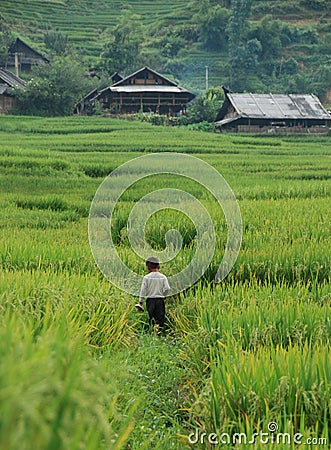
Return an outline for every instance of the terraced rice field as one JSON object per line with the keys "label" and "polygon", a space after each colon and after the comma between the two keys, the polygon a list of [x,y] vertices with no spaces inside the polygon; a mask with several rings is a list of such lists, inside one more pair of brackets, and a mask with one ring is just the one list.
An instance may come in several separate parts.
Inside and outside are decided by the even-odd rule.
{"label": "terraced rice field", "polygon": [[[0,117],[1,236],[0,306],[1,310],[0,343],[1,360],[0,377],[1,408],[0,447],[7,450],[26,449],[159,449],[210,448],[217,444],[226,448],[265,448],[328,449],[331,437],[330,304],[331,300],[330,277],[330,199],[331,138],[262,137],[214,134],[97,117],[50,118]],[[127,218],[136,200],[158,188],[174,188],[188,191],[206,207],[213,221],[217,238],[215,254],[207,271],[195,285],[167,300],[167,326],[162,336],[153,336],[146,327],[146,316],[134,311],[135,297],[116,288],[102,276],[93,259],[88,240],[88,214],[94,195],[107,174],[132,158],[158,152],[189,153],[206,162],[219,171],[230,185],[237,199],[243,222],[243,240],[238,258],[229,276],[218,285],[212,281],[222,258],[227,233],[222,210],[203,186],[174,175],[160,175],[138,182],[123,195],[114,214],[111,231],[121,258],[137,273],[145,274],[144,261],[131,250],[126,231]],[[196,249],[196,234],[192,222],[176,210],[164,210],[148,220],[146,239],[157,250],[163,249],[165,231],[178,227],[184,238],[183,248],[173,260],[162,265],[162,270],[168,277],[184,268]]]}

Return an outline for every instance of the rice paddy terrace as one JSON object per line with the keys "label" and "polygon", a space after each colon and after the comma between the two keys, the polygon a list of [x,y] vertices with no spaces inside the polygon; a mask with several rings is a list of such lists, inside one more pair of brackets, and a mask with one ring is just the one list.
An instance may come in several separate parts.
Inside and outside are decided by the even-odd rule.
{"label": "rice paddy terrace", "polygon": [[[172,127],[157,127],[144,123],[99,117],[50,118],[3,116],[0,120],[1,235],[0,248],[0,377],[1,411],[0,447],[7,450],[31,450],[139,450],[144,449],[166,450],[191,448],[197,438],[201,443],[197,448],[210,449],[209,434],[214,433],[226,443],[224,448],[252,450],[251,440],[254,433],[264,432],[264,443],[257,438],[254,446],[256,450],[268,448],[327,449],[331,440],[330,263],[330,137],[263,137],[205,133]],[[139,199],[156,189],[171,187],[189,192],[205,206],[213,220],[218,241],[211,264],[201,279],[190,289],[167,299],[167,328],[163,336],[153,336],[146,327],[146,315],[135,312],[136,297],[113,286],[100,272],[93,259],[88,238],[88,216],[92,199],[107,174],[125,162],[155,152],[190,153],[214,167],[224,176],[236,195],[243,221],[243,241],[235,266],[223,283],[215,285],[213,279],[223,254],[226,231],[222,210],[205,188],[187,178],[170,174],[148,177],[129,187],[119,201],[112,220],[112,232],[118,253],[134,272],[145,274],[144,261],[131,248],[126,228],[130,212]],[[195,224],[179,211],[165,208],[149,218],[146,225],[146,239],[156,249],[164,249],[166,231],[174,227],[183,235],[183,247],[176,257],[161,266],[167,276],[180,272],[196,251]],[[303,435],[298,446],[288,441],[296,433]],[[287,442],[272,445],[270,439],[280,437]],[[270,423],[282,434],[271,433]]]}
{"label": "rice paddy terrace", "polygon": [[178,21],[185,21],[188,17],[185,11],[188,2],[181,0],[177,1],[169,9],[169,5],[161,1],[129,1],[125,2],[119,1],[96,1],[80,0],[58,1],[54,0],[48,1],[32,0],[28,1],[20,0],[15,3],[15,9],[11,0],[4,0],[1,5],[1,12],[4,17],[13,21],[21,31],[26,33],[35,43],[41,43],[43,34],[47,27],[57,28],[68,35],[71,41],[91,55],[99,55],[102,43],[107,40],[107,33],[116,24],[124,9],[130,8],[133,14],[139,14],[142,18],[143,22],[147,25],[159,20]]}
{"label": "rice paddy terrace", "polygon": [[[46,1],[34,0],[17,0],[14,7],[12,0],[2,0],[0,11],[1,16],[9,23],[14,31],[37,49],[44,51],[43,36],[47,29],[57,29],[66,34],[73,45],[82,57],[90,59],[92,64],[100,54],[104,43],[108,42],[111,36],[111,31],[124,11],[128,9],[141,17],[142,23],[149,27],[153,24],[154,30],[165,25],[195,24],[200,2],[178,0],[169,4],[160,0],[150,1],[129,0],[124,2],[116,0],[50,0]],[[316,29],[321,39],[321,48],[314,45],[295,45],[288,49],[287,56],[300,54],[308,66],[313,65],[316,52],[328,54],[327,43],[331,33],[329,27],[331,12],[329,3],[323,0],[307,1],[297,0],[290,2],[276,0],[268,1],[254,0],[252,7],[252,15],[251,20],[258,21],[267,14],[271,14],[274,19],[278,19],[303,27],[312,27]],[[180,82],[191,83],[193,87],[204,86],[204,73],[206,64],[210,67],[209,76],[210,86],[220,86],[224,72],[224,65],[227,59],[227,54],[204,49],[199,43],[193,42],[180,57],[184,66]],[[148,50],[149,42],[152,37],[148,37],[146,44]],[[326,55],[323,59],[323,64],[327,63]]]}

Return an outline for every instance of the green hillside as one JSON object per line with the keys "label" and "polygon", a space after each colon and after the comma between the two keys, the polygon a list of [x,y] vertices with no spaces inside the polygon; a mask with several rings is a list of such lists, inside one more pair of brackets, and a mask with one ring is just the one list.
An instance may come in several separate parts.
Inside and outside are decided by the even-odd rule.
{"label": "green hillside", "polygon": [[92,56],[99,56],[103,44],[108,40],[112,27],[116,24],[124,9],[130,8],[134,14],[139,14],[146,25],[152,24],[156,21],[185,22],[192,16],[187,7],[188,1],[178,0],[170,9],[168,4],[160,0],[150,1],[141,1],[95,0],[48,0],[44,1],[38,0],[19,0],[15,2],[15,9],[11,0],[2,0],[1,5],[1,13],[3,17],[12,23],[17,32],[28,38],[34,43],[42,47],[44,30],[50,27],[57,28],[68,35],[71,41],[78,49],[83,49],[86,54]]}
{"label": "green hillside", "polygon": [[[229,74],[229,50],[226,44],[220,46],[215,38],[215,48],[204,44],[201,39],[201,30],[204,26],[202,9],[203,5],[207,5],[207,12],[220,8],[230,14],[231,2],[226,0],[207,0],[203,2],[178,0],[170,4],[160,0],[149,1],[87,0],[17,0],[14,7],[12,0],[1,0],[1,16],[13,32],[44,53],[49,54],[44,42],[44,35],[47,30],[58,30],[66,35],[79,57],[89,68],[97,65],[105,44],[113,38],[113,31],[124,14],[139,16],[133,22],[132,33],[143,31],[143,37],[140,42],[140,56],[132,65],[121,71],[128,72],[146,64],[167,74],[175,76],[181,83],[197,92],[205,88],[205,66],[209,66],[209,86],[231,85]],[[315,92],[327,101],[330,94],[331,74],[331,3],[327,0],[308,0],[278,1],[253,0],[249,14],[250,31],[247,36],[253,42],[257,35],[261,36],[261,24],[266,16],[270,15],[267,24],[270,35],[265,44],[270,51],[269,59],[265,48],[257,52],[258,63],[255,68],[250,68],[251,73],[243,76],[242,90],[263,91],[296,91]],[[173,46],[168,55],[164,50],[166,42]],[[218,33],[220,37],[226,34],[225,28]],[[281,40],[281,45],[277,50],[277,54],[273,51]],[[173,40],[180,39],[180,45]],[[233,89],[240,89],[240,84]]]}

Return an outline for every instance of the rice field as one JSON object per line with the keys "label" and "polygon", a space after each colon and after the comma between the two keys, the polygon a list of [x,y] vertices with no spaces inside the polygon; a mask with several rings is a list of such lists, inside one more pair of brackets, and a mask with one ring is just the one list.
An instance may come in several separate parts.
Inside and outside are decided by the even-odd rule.
{"label": "rice field", "polygon": [[[331,441],[331,319],[330,256],[331,138],[306,138],[222,135],[98,117],[76,117],[52,119],[8,116],[0,118],[1,235],[0,248],[0,347],[1,351],[0,382],[1,413],[0,428],[0,448],[8,450],[137,449],[231,448],[240,449],[328,449]],[[242,247],[232,271],[219,285],[213,281],[223,255],[227,232],[223,213],[210,193],[195,181],[169,174],[155,175],[139,181],[129,188],[121,198],[114,212],[111,233],[121,259],[136,273],[145,274],[144,261],[131,249],[126,225],[134,203],[155,189],[173,188],[185,190],[201,202],[212,218],[217,238],[215,253],[208,269],[195,285],[167,300],[167,326],[162,336],[153,336],[146,326],[146,315],[140,315],[133,309],[137,298],[114,287],[98,270],[89,246],[88,219],[91,203],[98,188],[108,174],[126,161],[154,152],[188,153],[208,163],[219,171],[230,185],[237,199],[243,222]],[[182,248],[174,260],[162,264],[162,271],[169,277],[186,267],[196,251],[196,231],[191,220],[179,211],[164,208],[147,221],[146,240],[157,251],[166,248],[165,233],[172,228],[179,229],[183,238]]]}
{"label": "rice field", "polygon": [[[169,5],[162,0],[124,0],[14,0],[1,0],[1,14],[12,30],[35,49],[43,53],[50,59],[52,58],[44,43],[44,35],[47,30],[58,30],[68,37],[71,45],[88,68],[97,65],[104,45],[111,40],[114,28],[121,18],[127,11],[138,16],[146,32],[143,55],[143,59],[149,58],[149,65],[155,65],[155,53],[158,53],[158,37],[169,27],[185,27],[194,31],[198,21],[196,16],[200,14],[200,3],[177,0]],[[284,0],[253,0],[252,5],[252,22],[258,21],[267,14],[272,14],[274,18],[298,26],[303,33],[306,27],[309,34],[311,28],[319,36],[317,45],[306,42],[294,44],[285,52],[302,62],[310,74],[314,73],[320,65],[329,65],[330,12],[327,6],[327,0],[293,0],[289,3]],[[225,71],[227,53],[204,48],[198,41],[186,48],[182,48],[177,57],[182,65],[181,74],[167,73],[179,77],[180,84],[195,92],[200,92],[205,84],[205,67],[209,66],[209,86],[218,86],[226,81],[228,77]],[[229,5],[230,1],[221,1],[220,6]],[[163,72],[164,63],[158,68]]]}
{"label": "rice field", "polygon": [[111,35],[111,31],[123,14],[128,9],[141,18],[144,25],[149,26],[157,21],[162,21],[186,23],[190,17],[186,10],[187,2],[178,0],[174,3],[169,12],[169,7],[161,1],[141,1],[131,0],[123,2],[116,0],[73,0],[69,1],[63,0],[30,0],[26,1],[16,0],[14,9],[12,0],[2,0],[1,5],[1,11],[5,18],[37,44],[42,45],[44,31],[48,28],[60,29],[70,40],[79,51],[91,57],[98,57],[104,43],[108,41]]}

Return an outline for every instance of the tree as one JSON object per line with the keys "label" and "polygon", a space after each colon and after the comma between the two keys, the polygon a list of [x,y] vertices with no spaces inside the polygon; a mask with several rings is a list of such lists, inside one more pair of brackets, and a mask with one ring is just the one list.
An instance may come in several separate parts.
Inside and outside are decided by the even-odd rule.
{"label": "tree", "polygon": [[251,39],[253,40],[249,40],[244,44],[238,45],[237,51],[233,58],[232,62],[233,66],[237,68],[237,76],[235,80],[232,85],[240,87],[241,90],[247,89],[247,79],[248,81],[247,75],[256,73],[258,71],[259,61],[259,57],[261,53],[262,47],[260,42],[256,39]]}
{"label": "tree", "polygon": [[250,36],[259,40],[261,44],[262,48],[261,56],[263,60],[268,60],[268,61],[277,59],[280,56],[283,45],[282,41],[283,37],[283,32],[284,24],[279,20],[273,20],[272,15],[266,15],[260,23],[252,33],[250,33]]}
{"label": "tree", "polygon": [[299,71],[299,64],[296,60],[295,58],[291,57],[289,59],[285,60],[282,64],[282,72],[288,75],[294,75],[298,73]]}
{"label": "tree", "polygon": [[58,30],[48,30],[44,35],[44,42],[46,47],[52,51],[57,55],[64,55],[67,51],[69,47],[69,37]]}
{"label": "tree", "polygon": [[0,15],[0,63],[4,65],[5,65],[9,55],[9,49],[10,45],[15,41],[14,36],[10,29],[3,18]]}
{"label": "tree", "polygon": [[74,61],[68,56],[58,58],[52,63],[34,68],[33,77],[27,84],[26,89],[16,89],[18,101],[18,113],[25,114],[47,116],[61,116],[70,115],[73,113],[76,102],[91,89],[91,82],[87,80],[83,70],[78,62]]}
{"label": "tree", "polygon": [[116,71],[128,71],[134,68],[139,60],[139,56],[140,46],[143,40],[143,29],[139,15],[133,15],[128,11],[119,21],[118,25],[116,25],[112,32],[113,37],[112,40],[106,43],[100,56],[100,68],[106,71],[109,75]]}
{"label": "tree", "polygon": [[219,88],[211,88],[198,95],[195,99],[192,105],[188,110],[188,123],[196,123],[204,121],[209,122],[214,122],[221,106],[224,100],[224,93],[222,88],[218,87]]}
{"label": "tree", "polygon": [[249,29],[249,24],[248,20],[250,13],[252,0],[232,0],[231,15],[228,21],[227,30],[228,34],[229,50],[230,80],[231,88],[235,89],[240,88],[240,78],[244,78],[245,75],[243,70],[250,53],[246,47],[246,39]]}
{"label": "tree", "polygon": [[181,37],[177,36],[174,30],[172,30],[172,33],[170,33],[163,37],[160,42],[160,51],[161,55],[167,58],[174,58],[183,45],[183,41]]}
{"label": "tree", "polygon": [[331,83],[331,65],[329,65],[323,64],[325,65],[321,65],[313,76],[311,80],[312,84],[311,87],[311,91],[323,98],[326,96],[328,89],[330,89]]}
{"label": "tree", "polygon": [[200,40],[205,47],[212,50],[219,50],[224,49],[227,43],[227,39],[226,28],[228,20],[230,15],[228,10],[218,5],[212,7],[208,6],[204,3],[201,8],[198,17],[198,28],[199,36]]}

